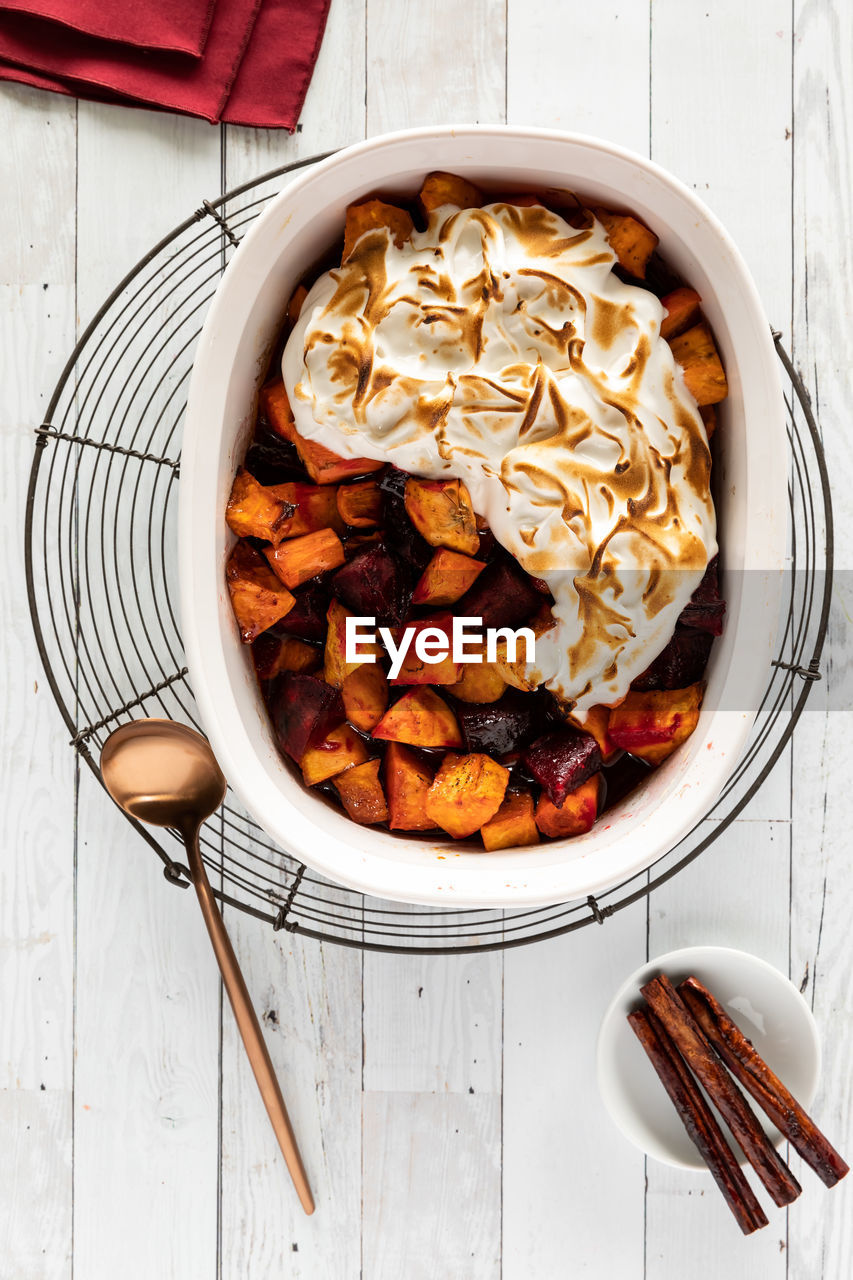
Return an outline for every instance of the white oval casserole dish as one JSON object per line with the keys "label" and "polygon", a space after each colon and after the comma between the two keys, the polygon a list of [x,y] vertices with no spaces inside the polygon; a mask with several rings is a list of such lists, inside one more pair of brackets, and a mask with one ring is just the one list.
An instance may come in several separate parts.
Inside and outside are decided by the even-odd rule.
{"label": "white oval casserole dish", "polygon": [[[378,897],[457,908],[553,904],[595,893],[637,874],[673,847],[708,811],[738,761],[766,683],[776,629],[787,526],[787,450],[782,397],[770,329],[746,266],[725,230],[686,186],[643,158],[596,139],[529,128],[469,126],[412,130],[378,137],[338,153],[302,174],[270,202],[234,255],[217,290],[200,338],[192,375],[181,459],[179,527],[182,626],[190,677],[206,732],[229,783],[255,820],[283,847],[332,880]],[[713,645],[705,700],[697,730],[637,791],[611,810],[584,836],[491,853],[456,847],[449,838],[405,838],[356,824],[304,786],[279,755],[246,648],[240,644],[223,575],[234,540],[223,519],[231,484],[253,428],[256,397],[292,289],[306,271],[341,234],[347,204],[374,191],[411,195],[434,168],[456,172],[495,191],[568,188],[597,203],[634,212],[659,235],[662,256],[700,293],[727,372],[730,393],[719,414],[714,484],[727,611],[726,633]]]}

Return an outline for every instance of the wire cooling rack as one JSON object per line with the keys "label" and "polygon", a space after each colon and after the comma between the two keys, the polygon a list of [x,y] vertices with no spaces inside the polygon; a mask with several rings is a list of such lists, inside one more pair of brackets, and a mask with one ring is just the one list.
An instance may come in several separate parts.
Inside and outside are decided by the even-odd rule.
{"label": "wire cooling rack", "polygon": [[[29,602],[40,655],[74,748],[97,776],[100,747],[116,725],[141,715],[166,716],[200,727],[186,668],[177,617],[176,520],[182,422],[194,349],[209,301],[245,230],[295,172],[325,157],[316,156],[281,168],[201,206],[142,259],[107,298],[71,354],[36,434],[26,513],[26,571]],[[785,747],[820,670],[819,661],[827,626],[833,553],[831,504],[823,450],[805,387],[774,332],[786,380],[787,425],[792,457],[789,490],[791,538],[784,607],[765,692],[747,749],[713,810],[673,850],[645,871],[595,897],[540,909],[453,912],[380,901],[329,883],[270,840],[231,796],[202,832],[203,857],[222,901],[273,926],[319,939],[378,951],[444,953],[511,947],[606,921],[610,915],[647,895],[703,852],[733,821],[764,781]],[[133,823],[162,861],[167,880],[185,888],[190,879],[170,832],[161,841],[148,829]]]}

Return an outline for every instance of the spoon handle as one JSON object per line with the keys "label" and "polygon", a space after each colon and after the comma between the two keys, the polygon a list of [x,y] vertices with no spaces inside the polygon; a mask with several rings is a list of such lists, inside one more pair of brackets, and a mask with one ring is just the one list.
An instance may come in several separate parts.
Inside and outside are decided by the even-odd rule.
{"label": "spoon handle", "polygon": [[266,1044],[235,954],[213,894],[200,854],[198,831],[193,834],[188,833],[184,836],[192,876],[201,909],[223,980],[255,1079],[305,1214],[313,1213],[315,1206],[305,1170]]}

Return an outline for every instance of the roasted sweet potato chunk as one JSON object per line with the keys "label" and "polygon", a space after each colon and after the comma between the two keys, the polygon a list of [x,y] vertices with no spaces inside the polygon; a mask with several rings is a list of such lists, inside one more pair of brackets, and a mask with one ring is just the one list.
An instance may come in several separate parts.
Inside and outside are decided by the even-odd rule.
{"label": "roasted sweet potato chunk", "polygon": [[314,675],[301,673],[286,673],[276,682],[270,704],[273,723],[281,749],[299,765],[307,749],[322,741],[343,719],[343,707],[340,694]]}
{"label": "roasted sweet potato chunk", "polygon": [[509,779],[509,771],[486,754],[471,754],[463,756],[447,754],[426,796],[426,810],[429,817],[457,840],[471,835],[496,814],[502,803]]}
{"label": "roasted sweet potato chunk", "polygon": [[435,825],[426,813],[426,797],[433,780],[433,772],[408,748],[396,742],[391,742],[386,752],[384,764],[385,784],[389,814],[389,826],[391,830],[415,831],[432,829]]}
{"label": "roasted sweet potato chunk", "polygon": [[582,723],[569,716],[569,721],[577,728],[593,737],[598,745],[603,763],[608,763],[620,750],[610,739],[608,731],[610,715],[610,708],[603,705],[598,705],[589,709],[586,720]]}
{"label": "roasted sweet potato chunk", "polygon": [[480,834],[486,851],[494,851],[509,847],[534,844],[539,842],[539,832],[535,822],[533,797],[529,792],[507,792],[498,812],[480,828]]}
{"label": "roasted sweet potato chunk", "polygon": [[350,612],[335,599],[330,602],[327,612],[328,627],[324,652],[324,678],[328,684],[337,689],[341,689],[347,675],[361,665],[361,661],[347,663],[345,638],[346,626],[346,619],[351,616]]}
{"label": "roasted sweet potato chunk", "polygon": [[294,605],[294,596],[281,583],[264,562],[263,557],[248,543],[242,541],[237,543],[226,567],[226,579],[242,642],[247,645],[263,632],[286,616]]}
{"label": "roasted sweet potato chunk", "polygon": [[717,403],[725,399],[728,393],[726,376],[710,330],[704,320],[673,339],[670,344],[673,356],[682,369],[687,387],[700,407]]}
{"label": "roasted sweet potato chunk", "polygon": [[315,485],[298,482],[288,482],[270,487],[269,492],[294,508],[291,515],[285,520],[281,537],[275,541],[296,537],[330,527],[338,534],[343,534],[344,524],[340,517],[336,498],[338,490],[336,486],[326,485]]}
{"label": "roasted sweet potato chunk", "polygon": [[479,550],[480,542],[471,500],[466,486],[460,480],[423,480],[408,478],[405,488],[405,505],[407,514],[415,527],[431,546],[442,547],[473,556]]}
{"label": "roasted sweet potato chunk", "polygon": [[342,696],[347,719],[358,729],[364,732],[371,733],[379,723],[387,710],[389,699],[389,690],[386,676],[381,666],[377,663],[362,663],[344,677],[342,688]]}
{"label": "roasted sweet potato chunk", "polygon": [[669,340],[681,333],[693,324],[699,317],[699,310],[701,303],[701,296],[690,287],[679,287],[660,299],[666,313],[661,323],[660,334],[664,339]]}
{"label": "roasted sweet potato chunk", "polygon": [[258,680],[268,680],[285,671],[306,672],[316,671],[322,664],[323,658],[322,651],[315,645],[309,644],[291,635],[278,636],[268,631],[259,636],[252,645],[252,656]]}
{"label": "roasted sweet potato chunk", "polygon": [[334,785],[350,818],[363,825],[370,825],[388,820],[388,807],[379,777],[380,761],[375,759],[350,768],[335,778]]}
{"label": "roasted sweet potato chunk", "polygon": [[370,231],[378,229],[387,229],[397,248],[401,248],[410,237],[415,227],[410,214],[406,210],[375,198],[351,205],[347,209],[346,214],[342,263],[347,261],[361,237]]}
{"label": "roasted sweet potato chunk", "polygon": [[622,703],[610,712],[609,736],[615,745],[653,765],[658,765],[692,734],[698,721],[703,691],[702,683],[698,683],[680,690],[631,691]]}
{"label": "roasted sweet potato chunk", "polygon": [[271,427],[283,439],[294,445],[301,462],[315,484],[334,484],[380,470],[385,465],[381,461],[364,458],[345,459],[315,441],[305,438],[297,431],[283,382],[279,380],[263,387],[259,394],[260,407]]}
{"label": "roasted sweet potato chunk", "polygon": [[288,327],[292,329],[295,325],[301,313],[301,311],[308,294],[308,290],[304,284],[300,284],[294,290],[289,300],[287,309],[286,320]]}
{"label": "roasted sweet potato chunk", "polygon": [[[452,643],[451,635],[452,618],[445,614],[419,620],[398,631],[398,638],[403,630],[411,630],[412,636],[408,648],[397,675],[391,679],[391,685],[454,685],[460,680],[464,664],[454,662],[451,655]],[[419,636],[432,628],[437,635],[424,638],[429,647],[426,652],[436,655],[443,650],[447,649],[447,656],[436,662],[424,662],[415,651]]]}
{"label": "roasted sweet potato chunk", "polygon": [[349,724],[343,723],[335,728],[318,744],[307,749],[301,760],[303,779],[307,786],[313,786],[337,775],[352,767],[363,764],[367,759],[367,750],[362,740]]}
{"label": "roasted sweet potato chunk", "polygon": [[616,213],[601,207],[595,207],[593,211],[596,217],[603,225],[607,234],[607,238],[621,266],[633,276],[640,279],[644,279],[647,264],[658,243],[658,238],[649,228],[631,215]]}
{"label": "roasted sweet potato chunk", "polygon": [[418,686],[405,694],[391,706],[373,732],[373,736],[378,739],[400,742],[417,747],[456,748],[462,747],[462,737],[456,718],[448,705],[429,686]]}
{"label": "roasted sweet potato chunk", "polygon": [[[487,704],[497,701],[506,690],[506,683],[496,664],[484,661],[480,663],[468,662],[462,665],[462,674],[460,680],[448,689],[455,697],[466,703]],[[485,656],[485,644],[479,646],[480,653]],[[474,646],[469,646],[469,651],[473,651]]]}
{"label": "roasted sweet potato chunk", "polygon": [[291,589],[319,575],[343,564],[345,559],[343,546],[339,537],[332,529],[322,529],[282,543],[277,547],[266,549],[264,553],[274,573]]}
{"label": "roasted sweet potato chunk", "polygon": [[535,821],[542,834],[555,838],[576,836],[589,831],[596,821],[602,789],[602,775],[597,772],[566,798],[561,808],[556,808],[545,792],[541,795],[536,808]]}
{"label": "roasted sweet potato chunk", "polygon": [[486,566],[485,562],[441,547],[436,551],[414,589],[411,603],[419,605],[448,605],[454,603],[462,597]]}
{"label": "roasted sweet potato chunk", "polygon": [[425,213],[429,214],[435,209],[448,205],[459,209],[478,208],[483,204],[483,194],[476,186],[460,176],[441,171],[436,171],[426,175],[419,196],[420,203]]}
{"label": "roasted sweet potato chunk", "polygon": [[382,513],[382,494],[376,482],[368,480],[352,484],[340,486],[336,491],[337,507],[340,518],[344,524],[359,528],[367,528],[380,524]]}
{"label": "roasted sweet potato chunk", "polygon": [[294,515],[294,505],[271,488],[264,487],[244,468],[240,468],[235,476],[226,510],[226,521],[230,529],[240,537],[252,536],[269,542],[275,545],[285,537],[288,522]]}

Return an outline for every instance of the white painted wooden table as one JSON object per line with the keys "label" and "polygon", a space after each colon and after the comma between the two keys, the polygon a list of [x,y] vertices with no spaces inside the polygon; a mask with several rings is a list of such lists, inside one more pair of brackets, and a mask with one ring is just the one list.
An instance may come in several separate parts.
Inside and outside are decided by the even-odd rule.
{"label": "white painted wooden table", "polygon": [[0,85],[0,341],[3,506],[0,941],[0,1279],[175,1280],[290,1277],[294,1280],[554,1280],[558,1278],[840,1280],[853,1274],[853,1179],[829,1194],[806,1169],[802,1199],[754,1238],[742,1240],[708,1179],[645,1162],[611,1125],[595,1093],[593,1053],[598,1020],[616,984],[648,955],[696,942],[747,947],[791,974],[814,1006],[826,1053],[816,1112],[848,1158],[853,1149],[850,1059],[853,1014],[851,712],[843,708],[851,610],[850,573],[838,580],[825,679],[770,782],[730,833],[652,899],[574,936],[506,954],[440,959],[377,957],[289,937],[231,913],[230,926],[263,1017],[318,1200],[315,1218],[301,1216],[242,1055],[192,896],[168,888],[150,851],[117,816],[86,770],[79,771],[34,653],[22,576],[23,501],[36,424],[74,338],[111,287],[142,252],[203,200],[282,162],[401,126],[457,121],[532,123],[595,133],[649,154],[696,187],[742,245],[770,315],[806,373],[819,407],[835,488],[840,568],[849,572],[853,531],[851,399],[853,8],[847,0],[368,0],[336,0],[299,134],[288,137],[67,100]]}

